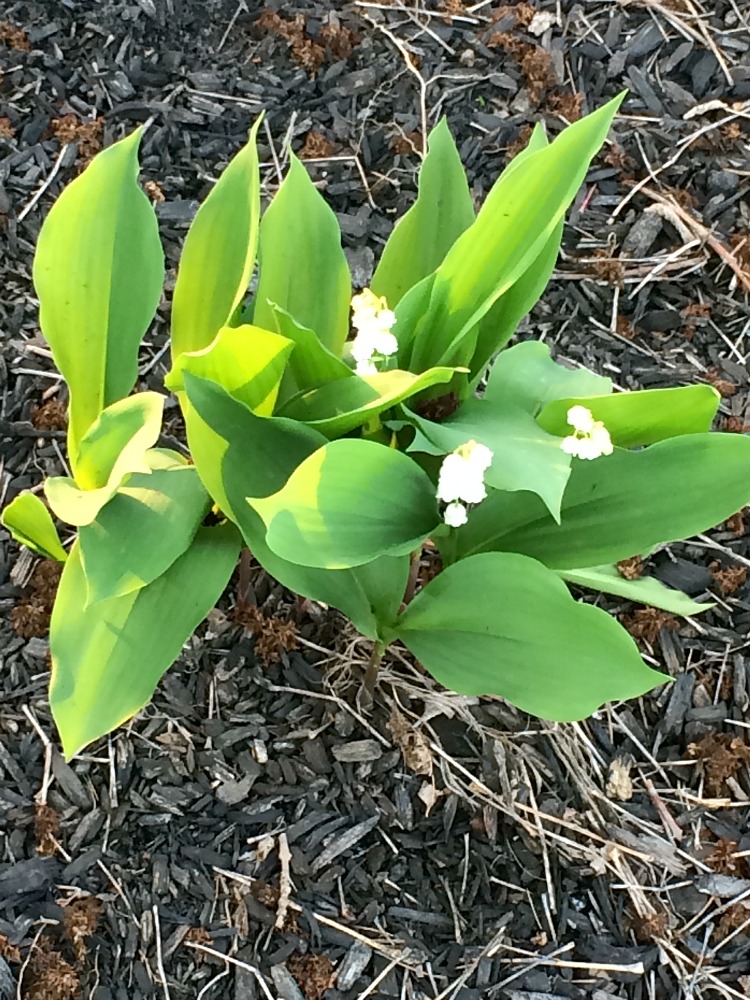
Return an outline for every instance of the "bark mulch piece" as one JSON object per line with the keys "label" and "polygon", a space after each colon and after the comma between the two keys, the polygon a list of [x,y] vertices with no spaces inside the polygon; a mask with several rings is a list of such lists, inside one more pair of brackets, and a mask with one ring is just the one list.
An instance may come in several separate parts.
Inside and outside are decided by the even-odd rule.
{"label": "bark mulch piece", "polygon": [[[646,656],[676,681],[636,703],[610,706],[581,724],[549,727],[491,699],[467,699],[443,692],[396,650],[384,668],[370,715],[356,710],[357,685],[369,652],[334,615],[292,600],[262,576],[252,581],[262,612],[251,635],[236,623],[232,591],[202,627],[139,718],[67,765],[54,748],[47,696],[47,639],[11,627],[35,592],[36,561],[0,534],[0,996],[57,997],[134,1000],[147,997],[299,997],[584,998],[742,997],[750,994],[750,774],[750,712],[748,535],[741,515],[701,538],[669,546],[634,569],[717,602],[700,620],[644,620],[628,602],[606,604],[632,625]],[[145,122],[142,178],[157,209],[168,262],[167,301],[181,242],[198,203],[264,108],[260,148],[265,195],[275,191],[290,149],[300,154],[338,215],[356,286],[365,285],[394,219],[414,198],[416,173],[428,128],[446,114],[479,201],[538,119],[551,134],[627,86],[623,113],[572,209],[555,278],[520,336],[546,339],[560,358],[590,366],[626,389],[709,381],[721,391],[721,426],[742,433],[749,423],[747,352],[750,224],[747,165],[750,27],[742,4],[636,3],[355,3],[143,0],[62,3],[10,0],[0,22],[0,496],[7,500],[63,469],[65,394],[39,330],[30,275],[34,242],[53,198],[97,149]],[[165,369],[166,301],[143,347],[141,387],[159,389]],[[276,620],[285,624],[262,666],[258,643]],[[178,430],[175,408],[168,409],[167,436]]]}

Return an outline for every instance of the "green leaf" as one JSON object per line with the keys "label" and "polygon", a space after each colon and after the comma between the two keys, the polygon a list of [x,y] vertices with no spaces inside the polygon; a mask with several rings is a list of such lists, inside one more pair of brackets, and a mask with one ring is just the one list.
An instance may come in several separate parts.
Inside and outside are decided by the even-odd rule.
{"label": "green leaf", "polygon": [[562,523],[557,525],[538,498],[528,493],[505,494],[495,491],[472,512],[468,524],[457,532],[459,557],[487,551],[515,551],[538,559],[549,567],[566,570],[617,562],[662,544],[695,535],[721,522],[750,502],[750,436],[711,433],[681,436],[654,444],[640,451],[615,450],[614,454],[591,461],[575,460],[562,507]]}
{"label": "green leaf", "polygon": [[567,420],[568,409],[575,405],[582,405],[589,409],[595,418],[604,422],[614,444],[624,448],[649,445],[667,438],[710,431],[721,397],[711,385],[697,384],[693,386],[625,392],[605,396],[583,397],[573,396],[548,403],[537,418],[539,425],[552,434],[564,436],[572,432]]}
{"label": "green leaf", "polygon": [[197,470],[206,489],[222,511],[236,523],[244,533],[248,508],[244,498],[248,495],[267,496],[276,493],[286,481],[292,470],[327,440],[314,430],[284,418],[258,416],[248,406],[232,397],[218,384],[200,378],[185,371],[184,376],[186,394],[190,405],[186,409],[186,424],[189,447]]}
{"label": "green leaf", "polygon": [[68,556],[60,541],[58,534],[48,510],[39,497],[29,491],[19,495],[5,507],[0,515],[0,522],[16,540],[44,558],[65,562]]}
{"label": "green leaf", "polygon": [[354,371],[340,358],[323,345],[315,332],[301,325],[287,311],[275,306],[273,312],[278,333],[294,343],[294,349],[289,359],[288,370],[294,382],[295,392],[317,387],[323,384],[354,376]]}
{"label": "green leaf", "polygon": [[555,231],[583,181],[590,162],[603,143],[623,95],[565,129],[550,145],[529,154],[521,165],[507,171],[492,188],[475,222],[455,243],[437,272],[428,313],[416,337],[409,367],[417,371],[438,364],[461,364],[474,353],[474,344],[465,350],[462,343],[501,295],[509,289],[539,256]]}
{"label": "green leaf", "polygon": [[279,492],[267,498],[248,497],[248,503],[259,513],[267,528],[266,542],[271,550],[283,558],[307,566],[330,569],[339,569],[361,565],[383,555],[403,555],[417,548],[439,523],[434,487],[426,473],[409,458],[396,450],[369,441],[343,439],[326,444],[299,465]]}
{"label": "green leaf", "polygon": [[44,488],[49,505],[56,516],[67,523],[78,526],[89,524],[108,501],[113,497],[126,475],[134,472],[149,473],[152,467],[149,450],[159,437],[165,397],[153,392],[143,392],[119,401],[103,411],[81,440],[76,464],[77,480],[66,477],[52,477],[46,480]]}
{"label": "green leaf", "polygon": [[273,412],[282,376],[294,345],[290,340],[264,329],[249,325],[222,327],[210,345],[201,351],[180,354],[165,381],[166,386],[177,393],[183,390],[183,373],[189,372],[197,377],[217,383],[227,390],[229,394],[261,415],[269,415]]}
{"label": "green leaf", "polygon": [[557,575],[568,583],[624,598],[664,610],[673,614],[688,616],[704,612],[715,606],[714,602],[697,603],[681,591],[667,587],[654,577],[646,576],[632,580],[622,577],[614,565],[601,566],[557,571]]}
{"label": "green leaf", "polygon": [[260,213],[260,182],[256,141],[260,117],[251,130],[248,142],[230,162],[196,214],[184,244],[172,301],[171,346],[173,363],[181,353],[199,351],[211,344],[220,328],[227,325],[247,292],[256,259]]}
{"label": "green leaf", "polygon": [[436,455],[446,455],[472,439],[483,444],[493,452],[493,460],[484,477],[487,486],[506,491],[531,491],[541,497],[551,514],[558,520],[564,492],[570,475],[571,459],[560,447],[560,440],[544,431],[529,413],[513,403],[498,399],[485,399],[468,399],[451,417],[440,423],[433,422],[413,413],[408,413],[408,420],[419,430],[407,450]]}
{"label": "green leaf", "polygon": [[575,602],[560,579],[535,560],[513,554],[490,553],[454,563],[435,578],[415,597],[398,622],[396,635],[440,683],[464,695],[498,694],[524,711],[548,720],[569,721],[585,718],[606,702],[638,696],[670,679],[645,666],[632,639],[606,612],[590,605]]}
{"label": "green leaf", "polygon": [[340,356],[348,334],[351,284],[348,266],[341,244],[340,229],[335,215],[317,190],[300,161],[292,154],[288,174],[262,218],[260,229],[260,272],[253,317],[254,324],[270,330],[276,330],[275,306],[285,310],[303,327],[316,331],[321,341],[333,354]]}
{"label": "green leaf", "polygon": [[[539,341],[526,341],[509,348],[498,355],[490,372],[483,398],[515,404],[536,417],[546,404],[567,397],[605,396],[613,391],[611,379],[594,374],[585,368],[569,368],[551,359],[549,346]],[[565,436],[571,431],[566,422],[562,431],[550,430],[546,423],[541,425],[550,432]]]}
{"label": "green leaf", "polygon": [[86,433],[81,441],[76,462],[76,480],[81,488],[91,490],[99,488],[115,480],[119,483],[127,472],[147,472],[149,467],[145,457],[146,451],[158,440],[162,422],[165,397],[158,393],[149,391],[136,394],[114,403],[102,412]]}
{"label": "green leaf", "polygon": [[73,548],[61,578],[50,625],[50,645],[52,661],[50,703],[68,760],[86,745],[123,724],[148,703],[160,678],[178,656],[186,640],[217,602],[235,566],[240,546],[239,536],[231,524],[211,528],[200,527],[190,548],[158,579],[141,589],[86,608],[87,583],[77,543]]}
{"label": "green leaf", "polygon": [[232,398],[218,385],[187,375],[186,390],[190,405],[186,410],[188,441],[199,473],[205,485],[224,513],[237,523],[251,552],[268,573],[286,588],[305,597],[333,606],[344,612],[362,634],[372,639],[380,638],[379,629],[392,622],[395,612],[382,594],[395,593],[396,611],[405,589],[409,557],[392,558],[384,557],[358,569],[324,570],[300,566],[295,559],[285,560],[271,551],[265,541],[266,529],[259,515],[247,504],[245,497],[250,493],[271,495],[282,488],[295,468],[326,441],[322,435],[292,421],[257,416],[243,404]]}
{"label": "green leaf", "polygon": [[209,507],[209,499],[194,468],[189,465],[167,470],[154,471],[147,475],[132,474],[114,496],[99,512],[94,521],[79,530],[80,552],[88,585],[88,606],[110,598],[122,596],[149,584],[162,575],[189,546]]}
{"label": "green leaf", "polygon": [[408,291],[398,303],[395,308],[396,321],[393,331],[398,341],[399,347],[397,357],[398,366],[403,369],[409,369],[411,353],[414,341],[422,327],[429,310],[430,300],[437,273],[436,271],[421,280]]}
{"label": "green leaf", "polygon": [[55,361],[70,391],[68,449],[75,475],[79,441],[105,408],[128,395],[136,381],[139,344],[153,317],[160,298],[164,274],[164,262],[154,210],[137,183],[138,151],[142,128],[98,154],[80,176],[63,191],[46,218],[38,240],[33,269],[34,284],[40,303],[40,324]]}
{"label": "green leaf", "polygon": [[514,283],[494,303],[480,322],[476,342],[470,364],[471,379],[475,384],[480,379],[495,353],[503,349],[516,332],[522,320],[539,300],[551,277],[559,254],[565,221],[561,219],[538,255]]}
{"label": "green leaf", "polygon": [[245,540],[256,559],[271,576],[287,589],[302,596],[336,608],[346,615],[361,635],[373,640],[385,640],[392,630],[405,590],[409,572],[409,556],[383,556],[371,562],[349,569],[324,569],[302,566],[278,556],[265,543],[266,528],[260,517],[250,508],[250,516],[258,523],[253,531],[245,521]]}
{"label": "green leaf", "polygon": [[399,370],[386,371],[370,376],[358,376],[329,383],[294,398],[281,408],[280,414],[304,423],[331,437],[343,435],[365,424],[373,417],[410,398],[425,389],[437,384],[449,382],[456,370],[451,368],[433,368],[419,375]]}
{"label": "green leaf", "polygon": [[377,295],[384,296],[390,308],[394,308],[406,292],[437,268],[460,235],[473,223],[475,216],[472,198],[460,156],[445,118],[429,134],[427,154],[420,168],[417,200],[396,224],[387,242],[371,282],[372,291]]}

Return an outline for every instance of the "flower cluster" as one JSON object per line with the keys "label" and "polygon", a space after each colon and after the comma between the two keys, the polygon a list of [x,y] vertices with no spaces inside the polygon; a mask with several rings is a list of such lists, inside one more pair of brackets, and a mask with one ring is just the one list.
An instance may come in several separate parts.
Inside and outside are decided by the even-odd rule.
{"label": "flower cluster", "polygon": [[575,405],[567,411],[567,421],[574,429],[574,433],[564,438],[561,443],[562,450],[568,454],[582,459],[591,460],[604,455],[610,455],[613,451],[613,447],[609,432],[601,421],[594,420],[591,411],[582,405]]}
{"label": "flower cluster", "polygon": [[490,449],[474,440],[470,440],[461,446],[443,460],[439,474],[437,493],[438,499],[448,504],[444,512],[444,521],[451,527],[459,527],[467,522],[466,504],[472,505],[481,502],[487,494],[484,478],[485,473],[491,464],[494,455]]}
{"label": "flower cluster", "polygon": [[398,342],[391,329],[396,322],[396,317],[393,311],[388,308],[384,296],[376,296],[368,287],[352,298],[352,324],[357,332],[355,339],[350,346],[351,354],[356,364],[357,375],[375,375],[379,371],[375,362],[396,353],[398,349]]}

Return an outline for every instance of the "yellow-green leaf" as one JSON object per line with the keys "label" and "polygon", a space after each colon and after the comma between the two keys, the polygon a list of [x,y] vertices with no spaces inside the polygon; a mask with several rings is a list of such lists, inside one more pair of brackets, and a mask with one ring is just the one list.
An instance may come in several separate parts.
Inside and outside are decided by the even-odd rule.
{"label": "yellow-green leaf", "polygon": [[43,557],[65,562],[68,556],[60,541],[58,534],[48,510],[38,496],[29,492],[24,492],[16,497],[4,508],[0,517],[0,522],[11,534],[15,539]]}
{"label": "yellow-green leaf", "polygon": [[261,118],[257,120],[251,131],[249,141],[230,162],[196,214],[183,247],[172,303],[171,346],[173,363],[181,353],[198,351],[208,346],[221,328],[227,324],[247,292],[256,258],[260,212],[260,184],[256,137]]}
{"label": "yellow-green leaf", "polygon": [[162,291],[164,263],[153,206],[137,184],[139,144],[142,130],[137,131],[98,154],[80,176],[65,189],[48,214],[39,236],[33,270],[34,285],[40,302],[40,326],[70,391],[68,449],[75,475],[79,441],[105,408],[128,395],[136,381],[138,346],[153,317]]}

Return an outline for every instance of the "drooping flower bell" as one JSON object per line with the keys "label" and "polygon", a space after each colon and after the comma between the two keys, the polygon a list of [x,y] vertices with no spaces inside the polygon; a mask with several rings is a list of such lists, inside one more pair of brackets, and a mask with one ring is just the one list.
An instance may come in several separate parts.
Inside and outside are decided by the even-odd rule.
{"label": "drooping flower bell", "polygon": [[447,504],[443,517],[446,524],[452,527],[458,527],[466,523],[468,517],[466,506],[480,503],[488,495],[483,477],[492,462],[493,454],[490,449],[474,440],[470,440],[445,457],[441,466],[438,479],[437,498]]}
{"label": "drooping flower bell", "polygon": [[561,443],[561,447],[564,452],[580,459],[591,460],[604,455],[610,455],[614,451],[610,435],[603,422],[595,420],[590,410],[582,405],[575,405],[567,411],[567,421],[574,430],[573,434],[564,438]]}
{"label": "drooping flower bell", "polygon": [[396,353],[398,349],[398,342],[391,330],[396,322],[396,317],[393,311],[388,309],[385,297],[375,295],[368,287],[352,298],[352,324],[357,332],[355,338],[350,346],[350,353],[356,364],[355,370],[358,375],[369,375],[378,373],[377,362]]}

